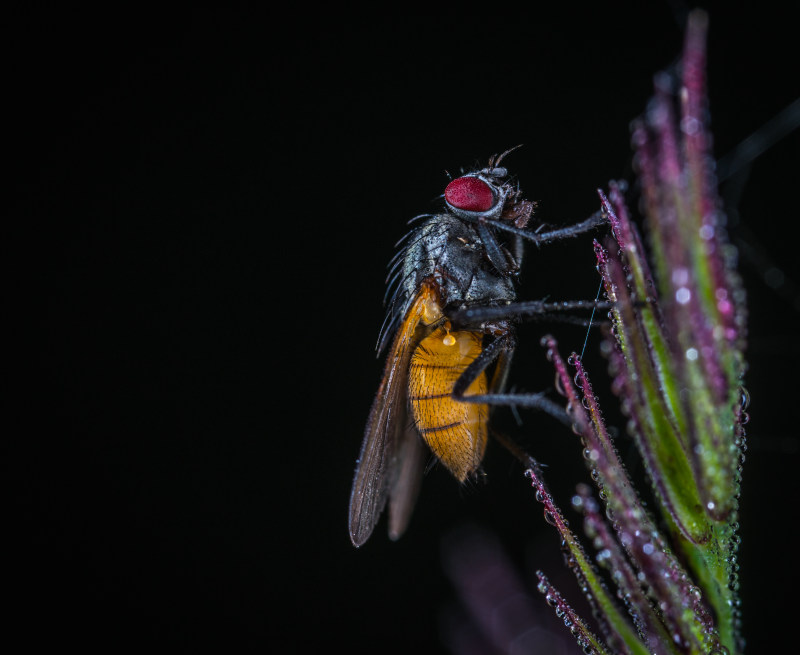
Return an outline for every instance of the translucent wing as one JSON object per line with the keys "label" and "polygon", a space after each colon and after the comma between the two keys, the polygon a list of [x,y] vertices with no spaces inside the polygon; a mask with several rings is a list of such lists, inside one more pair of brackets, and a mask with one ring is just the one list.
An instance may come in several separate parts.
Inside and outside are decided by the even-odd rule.
{"label": "translucent wing", "polygon": [[434,291],[427,285],[423,285],[396,333],[385,367],[383,378],[370,411],[352,488],[349,515],[349,528],[351,540],[355,546],[360,546],[369,538],[385,506],[388,496],[392,496],[392,520],[390,524],[390,535],[394,538],[399,537],[408,521],[418,485],[404,476],[420,477],[414,460],[421,459],[420,445],[413,442],[419,438],[411,430],[407,430],[407,379],[410,354],[415,346],[414,336],[426,306],[434,297]]}
{"label": "translucent wing", "polygon": [[409,522],[418,494],[421,484],[427,450],[419,434],[410,422],[406,422],[406,428],[399,437],[396,457],[397,463],[394,469],[394,479],[390,482],[389,499],[389,535],[392,540],[398,540],[405,531]]}

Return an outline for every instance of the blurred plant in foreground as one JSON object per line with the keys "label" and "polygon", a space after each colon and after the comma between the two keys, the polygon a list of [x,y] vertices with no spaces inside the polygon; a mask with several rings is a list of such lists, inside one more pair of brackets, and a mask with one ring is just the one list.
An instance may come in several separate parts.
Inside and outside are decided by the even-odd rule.
{"label": "blurred plant in foreground", "polygon": [[587,485],[579,484],[571,504],[583,514],[585,531],[597,553],[593,561],[581,546],[548,491],[538,466],[531,460],[528,474],[545,509],[545,519],[559,530],[565,556],[593,610],[600,636],[570,607],[544,574],[538,571],[539,589],[587,654],[732,654],[742,651],[737,574],[737,512],[748,393],[743,389],[745,323],[744,294],[735,268],[736,253],[727,241],[710,150],[705,89],[706,14],[690,14],[682,63],[682,79],[677,104],[666,73],[657,77],[655,94],[643,118],[633,124],[633,137],[652,272],[642,243],[625,207],[619,184],[599,194],[614,235],[601,244],[595,240],[595,251],[607,298],[614,305],[602,347],[627,426],[644,463],[658,511],[649,511],[630,479],[612,441],[586,370],[574,352],[565,363],[552,336],[542,340],[552,363],[598,493],[598,501]]}

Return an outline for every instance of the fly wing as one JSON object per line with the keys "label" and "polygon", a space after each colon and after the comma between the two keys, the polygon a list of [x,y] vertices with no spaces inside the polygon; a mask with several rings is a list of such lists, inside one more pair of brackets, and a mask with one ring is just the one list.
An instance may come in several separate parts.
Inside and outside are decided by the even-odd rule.
{"label": "fly wing", "polygon": [[[396,334],[385,368],[383,378],[370,412],[351,493],[349,516],[349,528],[351,540],[355,546],[360,546],[369,538],[385,506],[391,488],[396,487],[398,479],[394,477],[397,473],[398,457],[403,457],[407,449],[405,445],[408,364],[413,347],[414,334],[421,318],[425,304],[431,296],[431,290],[423,286]],[[402,442],[404,447],[398,447],[398,442]]]}
{"label": "fly wing", "polygon": [[359,457],[351,494],[349,526],[351,540],[355,546],[360,546],[368,539],[377,523],[386,503],[390,470],[394,456],[397,428],[405,419],[404,405],[405,401],[404,386],[407,375],[401,370],[408,360],[405,356],[406,362],[393,358],[388,361],[384,377],[371,409]]}
{"label": "fly wing", "polygon": [[407,422],[405,428],[399,439],[397,450],[397,464],[394,478],[389,493],[389,535],[392,540],[398,540],[405,531],[409,522],[420,488],[424,470],[426,449],[418,432],[411,423]]}

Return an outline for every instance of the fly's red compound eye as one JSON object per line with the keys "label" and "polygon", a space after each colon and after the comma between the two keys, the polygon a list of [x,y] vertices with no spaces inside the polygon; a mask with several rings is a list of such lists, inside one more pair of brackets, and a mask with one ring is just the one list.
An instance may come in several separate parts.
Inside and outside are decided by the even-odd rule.
{"label": "fly's red compound eye", "polygon": [[485,182],[477,177],[465,176],[451,181],[445,189],[445,199],[448,204],[457,209],[474,212],[485,212],[491,209],[495,202],[495,195],[491,187]]}

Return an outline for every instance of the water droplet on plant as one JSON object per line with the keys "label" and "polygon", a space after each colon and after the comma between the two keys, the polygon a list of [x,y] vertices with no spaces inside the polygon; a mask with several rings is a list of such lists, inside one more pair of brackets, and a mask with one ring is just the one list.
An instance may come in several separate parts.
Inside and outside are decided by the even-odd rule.
{"label": "water droplet on plant", "polygon": [[680,122],[680,127],[682,132],[689,136],[693,136],[699,133],[702,129],[702,125],[698,119],[692,116],[684,116]]}
{"label": "water droplet on plant", "polygon": [[715,233],[715,230],[713,226],[707,224],[700,227],[699,233],[702,240],[709,240],[713,238]]}
{"label": "water droplet on plant", "polygon": [[743,386],[739,386],[740,398],[740,404],[743,411],[747,410],[750,404],[750,395],[748,390]]}
{"label": "water droplet on plant", "polygon": [[721,300],[717,302],[717,307],[720,313],[724,315],[729,314],[733,311],[733,306],[731,302],[727,300]]}
{"label": "water droplet on plant", "polygon": [[674,285],[682,287],[688,283],[690,279],[689,271],[684,267],[676,267],[672,272],[671,279]]}

